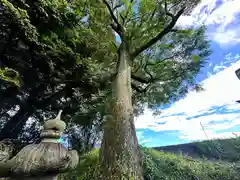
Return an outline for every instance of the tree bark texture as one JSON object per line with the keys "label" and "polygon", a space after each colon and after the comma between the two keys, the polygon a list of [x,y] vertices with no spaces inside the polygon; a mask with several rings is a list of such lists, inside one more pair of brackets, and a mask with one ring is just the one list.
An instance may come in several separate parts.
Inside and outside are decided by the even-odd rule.
{"label": "tree bark texture", "polygon": [[104,129],[104,133],[102,142],[101,146],[100,157],[100,164],[102,175],[101,179],[108,180],[143,180],[141,161],[141,156],[135,129],[133,112],[132,101],[131,76],[131,59],[130,54],[128,48],[124,42],[119,46],[118,59],[117,75],[113,85],[113,90],[111,102],[109,108],[109,114],[106,118]]}

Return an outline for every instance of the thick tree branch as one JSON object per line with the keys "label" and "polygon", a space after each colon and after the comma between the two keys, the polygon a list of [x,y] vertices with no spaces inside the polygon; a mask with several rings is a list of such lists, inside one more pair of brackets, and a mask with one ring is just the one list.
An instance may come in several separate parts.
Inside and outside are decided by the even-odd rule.
{"label": "thick tree branch", "polygon": [[167,0],[165,0],[165,4],[164,7],[166,15],[170,16],[173,20],[174,19],[174,15],[168,11],[167,4]]}
{"label": "thick tree branch", "polygon": [[156,61],[155,63],[151,63],[147,61],[144,67],[145,72],[150,76],[150,78],[142,77],[140,77],[134,74],[141,68],[139,67],[142,67],[142,63],[141,66],[139,66],[136,71],[132,72],[131,77],[133,79],[136,81],[140,82],[141,83],[148,84],[153,82],[158,79],[156,78],[154,78],[152,74],[148,71],[147,67],[150,66],[154,65],[159,64],[167,60],[170,60],[176,56],[178,55],[176,54],[175,54],[171,56],[163,59],[158,62]]}
{"label": "thick tree branch", "polygon": [[120,3],[113,8],[113,12],[114,11],[119,8],[123,6],[125,4],[122,2]]}
{"label": "thick tree branch", "polygon": [[[138,67],[137,66],[135,70],[134,68],[134,71],[132,71],[133,74],[138,72],[139,70],[143,65],[143,59],[141,57],[140,63]],[[132,69],[133,69],[133,68],[132,67]]]}
{"label": "thick tree branch", "polygon": [[151,83],[151,79],[149,78],[145,78],[138,76],[134,75],[136,74],[131,74],[131,77],[132,79],[141,83],[147,84]]}
{"label": "thick tree branch", "polygon": [[111,17],[113,20],[115,24],[113,24],[111,25],[114,31],[115,31],[120,35],[118,36],[122,37],[122,27],[117,18],[114,14],[114,12],[106,0],[103,0],[103,2],[106,6],[109,12]]}
{"label": "thick tree branch", "polygon": [[150,57],[149,58],[148,57],[144,67],[144,71],[150,76],[150,81],[153,82],[154,80],[154,78],[150,71],[149,72],[148,68]]}
{"label": "thick tree branch", "polygon": [[142,77],[137,76],[132,74],[132,79],[144,84],[146,84],[148,85],[144,88],[142,88],[138,86],[134,83],[132,81],[131,85],[134,90],[139,93],[145,93],[147,92],[149,88],[152,84],[153,83],[157,81],[170,81],[174,80],[178,78],[183,78],[183,80],[185,75],[187,75],[183,72],[187,72],[193,68],[192,65],[190,65],[186,68],[182,69],[182,71],[178,71],[176,72],[172,71],[172,75],[164,78],[163,77],[159,78],[153,78],[152,76],[151,80],[149,77],[149,79]]}
{"label": "thick tree branch", "polygon": [[132,88],[138,92],[139,93],[146,93],[150,85],[151,84],[148,85],[144,88],[142,88],[138,86],[132,82],[131,84]]}
{"label": "thick tree branch", "polygon": [[153,75],[149,72],[147,68],[148,68],[148,62],[150,58],[147,58],[147,61],[144,66],[144,71],[148,74],[150,78],[139,77],[139,76],[134,75],[134,73],[132,73],[131,78],[132,78],[136,81],[140,82],[141,83],[148,84],[153,82],[154,80],[154,79]]}
{"label": "thick tree branch", "polygon": [[[157,81],[162,80],[162,78],[156,77],[155,77],[151,74],[147,68],[149,67],[147,66],[151,66],[158,65],[168,60],[173,60],[173,58],[177,57],[182,53],[178,52],[176,53],[175,53],[171,56],[165,58],[155,62],[156,63],[152,63],[148,61],[150,59],[149,57],[147,61],[144,66],[144,71],[150,76],[148,77],[138,76],[134,73],[137,73],[140,68],[140,66],[137,70],[137,71],[132,72],[131,77],[134,80],[140,83],[146,84],[150,84],[149,85]],[[183,74],[179,73],[181,74],[176,76],[171,77],[172,79],[180,77]],[[142,66],[144,64],[141,64],[141,68]],[[169,80],[168,78],[167,80]]]}
{"label": "thick tree branch", "polygon": [[161,32],[151,39],[149,41],[138,48],[132,53],[132,57],[135,58],[137,56],[145,50],[149,48],[149,47],[153,45],[161,39],[168,33],[171,31],[171,30],[175,25],[180,16],[182,15],[185,9],[186,8],[182,8],[176,15],[177,16],[173,16],[171,21]]}

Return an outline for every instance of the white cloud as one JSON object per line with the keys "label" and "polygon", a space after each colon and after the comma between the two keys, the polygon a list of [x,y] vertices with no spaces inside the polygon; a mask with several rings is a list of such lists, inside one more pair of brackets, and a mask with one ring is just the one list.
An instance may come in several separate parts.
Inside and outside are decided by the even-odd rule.
{"label": "white cloud", "polygon": [[236,16],[240,11],[240,1],[238,0],[223,0],[223,2],[220,6],[216,8],[216,4],[217,0],[202,0],[200,4],[195,8],[191,14],[191,16],[182,16],[177,23],[178,26],[182,26],[184,27],[188,25],[199,25],[203,24],[208,25],[213,25],[214,29],[213,30],[209,30],[207,34],[213,40],[219,43],[220,45],[224,46],[229,45],[227,46],[233,45],[239,42],[240,42],[240,36],[239,34],[240,26],[237,26],[231,29],[227,28],[227,26],[235,20],[236,20]]}
{"label": "white cloud", "polygon": [[[236,13],[240,12],[240,1],[238,0],[223,0],[223,2],[217,9],[216,6],[216,0],[203,0],[194,10],[192,13],[192,16],[198,18],[198,22],[201,23],[206,23],[206,25],[215,24],[221,24],[221,26],[220,30],[224,30],[224,29],[227,25],[235,20],[235,17]],[[206,6],[206,13],[201,13],[201,9],[205,6]]]}
{"label": "white cloud", "polygon": [[[228,104],[231,102],[238,100],[240,97],[240,82],[238,78],[236,77],[235,72],[239,67],[240,69],[240,61],[239,61],[235,63],[230,67],[218,73],[203,81],[203,87],[207,90],[199,93],[195,92],[190,92],[184,100],[179,101],[173,105],[170,111],[180,112],[185,112],[185,110],[188,115],[193,115],[197,112],[204,109],[207,109],[212,106],[216,105],[220,106],[221,105]],[[186,109],[187,106],[187,111]]]}
{"label": "white cloud", "polygon": [[[163,110],[162,114],[158,117],[153,117],[151,110],[146,110],[144,115],[140,117],[135,119],[136,128],[139,129],[141,128],[150,129],[157,132],[167,130],[173,130],[181,132],[180,138],[192,140],[206,139],[205,135],[200,124],[201,121],[206,131],[209,138],[215,138],[235,136],[231,133],[223,133],[219,134],[215,131],[225,130],[240,124],[240,113],[228,113],[222,114],[216,113],[216,107],[215,109],[212,107],[218,106],[222,106],[226,107],[226,111],[240,110],[240,104],[236,103],[235,101],[240,99],[240,80],[236,77],[235,72],[240,66],[240,60],[239,62],[234,63],[228,68],[214,75],[207,79],[202,82],[205,91],[197,93],[198,92],[191,92],[183,99],[173,104],[169,109]],[[182,115],[176,116],[171,116],[174,114],[178,114],[183,113]],[[220,122],[218,123],[209,123],[212,121]],[[204,114],[209,114],[205,116]]]}
{"label": "white cloud", "polygon": [[218,65],[213,68],[213,72],[219,72],[225,69],[227,67],[223,65]]}
{"label": "white cloud", "polygon": [[225,54],[224,61],[222,61],[217,65],[215,65],[213,69],[213,73],[216,73],[221,71],[225,69],[230,65],[228,64],[231,64],[235,62],[240,59],[240,55],[238,54],[232,55],[232,53],[230,53],[226,55]]}
{"label": "white cloud", "polygon": [[[184,134],[179,137],[182,139],[186,139],[191,141],[200,140],[204,140],[208,139],[208,140],[212,139],[216,139],[231,138],[236,136],[231,132],[227,132],[219,134],[214,133],[210,131],[206,131],[207,137],[205,135],[202,130],[198,132],[193,132],[192,134],[186,133],[188,134]],[[239,133],[238,131],[237,133]]]}
{"label": "white cloud", "polygon": [[135,125],[137,129],[145,129],[147,124],[147,126],[155,126],[156,124],[155,122],[157,118],[154,115],[153,117],[153,112],[150,110],[146,108],[144,111],[144,114],[135,119]]}
{"label": "white cloud", "polygon": [[235,28],[230,30],[228,30],[221,32],[217,31],[213,33],[209,33],[212,35],[213,40],[217,42],[223,46],[221,47],[232,45],[234,45],[240,42],[240,38],[239,34],[240,26],[239,28]]}

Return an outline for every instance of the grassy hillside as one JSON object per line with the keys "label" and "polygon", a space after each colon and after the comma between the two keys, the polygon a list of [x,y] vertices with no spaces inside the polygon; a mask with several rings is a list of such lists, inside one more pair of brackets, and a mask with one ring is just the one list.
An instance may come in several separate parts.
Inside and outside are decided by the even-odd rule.
{"label": "grassy hillside", "polygon": [[240,138],[238,137],[239,138],[224,139],[220,139],[205,141],[192,143],[176,145],[171,146],[159,147],[153,148],[159,151],[170,152],[170,153],[187,155],[192,157],[193,158],[205,158],[209,160],[218,160],[230,162],[236,162],[240,161]]}
{"label": "grassy hillside", "polygon": [[[142,148],[141,150],[143,154],[144,159],[143,163],[144,173],[145,180],[236,180],[240,179],[240,172],[238,167],[232,165],[230,166],[220,164],[207,161],[195,160],[188,157],[182,156],[177,156],[170,153],[160,152],[156,150],[147,148]],[[81,157],[79,166],[76,170],[63,175],[58,179],[79,180],[99,180],[99,173],[98,169],[99,167],[98,154],[98,150],[95,149]]]}

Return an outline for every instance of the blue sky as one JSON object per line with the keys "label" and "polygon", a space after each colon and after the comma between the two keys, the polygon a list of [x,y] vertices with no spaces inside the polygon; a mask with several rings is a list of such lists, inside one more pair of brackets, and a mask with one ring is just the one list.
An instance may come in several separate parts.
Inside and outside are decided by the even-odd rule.
{"label": "blue sky", "polygon": [[[233,133],[240,133],[240,105],[234,101],[240,100],[240,80],[237,79],[235,72],[240,66],[240,0],[202,0],[200,4],[195,8],[190,16],[182,16],[176,25],[180,26],[199,25],[203,23],[207,26],[207,35],[211,41],[211,49],[214,51],[209,60],[196,78],[196,81],[202,84],[205,90],[199,93],[191,92],[184,98],[174,103],[168,108],[163,110],[160,116],[152,116],[151,110],[147,109],[143,115],[135,119],[135,123],[137,131],[137,135],[141,144],[148,146],[163,146],[173,144],[177,144],[208,139],[234,137]],[[205,130],[207,136],[203,133],[202,126]]]}

